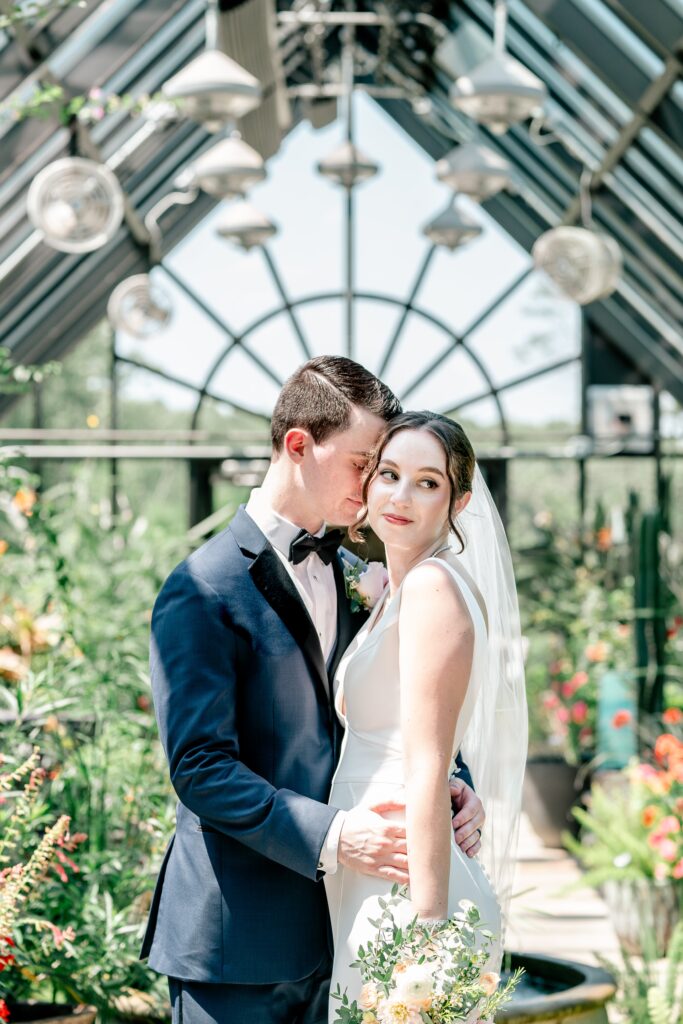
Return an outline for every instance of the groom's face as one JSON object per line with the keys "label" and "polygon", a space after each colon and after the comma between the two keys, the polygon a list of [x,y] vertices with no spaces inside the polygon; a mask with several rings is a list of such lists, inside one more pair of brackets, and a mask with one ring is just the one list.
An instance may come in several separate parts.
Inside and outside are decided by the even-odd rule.
{"label": "groom's face", "polygon": [[350,425],[346,430],[333,434],[320,444],[311,443],[308,453],[309,458],[304,458],[302,466],[306,490],[317,515],[329,525],[348,526],[354,523],[362,506],[361,495],[361,482],[369,455],[385,424],[382,418],[358,406],[353,406]]}

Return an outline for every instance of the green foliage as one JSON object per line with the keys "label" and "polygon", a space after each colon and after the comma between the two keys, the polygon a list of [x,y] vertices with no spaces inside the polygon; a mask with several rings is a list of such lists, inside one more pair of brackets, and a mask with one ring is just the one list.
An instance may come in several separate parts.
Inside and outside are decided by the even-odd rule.
{"label": "green foliage", "polygon": [[[509,1000],[523,972],[517,970],[500,989],[497,975],[487,974],[486,967],[494,937],[481,919],[478,908],[470,901],[461,900],[459,910],[444,922],[425,924],[416,917],[406,918],[405,892],[394,885],[390,899],[377,898],[380,917],[368,921],[376,931],[375,936],[359,948],[353,967],[358,968],[363,982],[363,993],[370,996],[380,1017],[382,1005],[397,1004],[397,1019],[412,1019],[417,1012],[428,1024],[450,1024],[477,1016],[483,1019],[492,1019],[497,1009]],[[338,987],[331,997],[340,1000],[336,1024],[356,1024],[377,1018],[374,1012],[366,1013]]]}
{"label": "green foliage", "polygon": [[619,965],[601,957],[601,963],[620,981],[616,1002],[616,1007],[625,1020],[640,1024],[683,1024],[683,920],[673,930],[664,961],[657,960],[651,950],[651,944],[645,943],[643,957],[634,957],[622,952],[622,961]]}

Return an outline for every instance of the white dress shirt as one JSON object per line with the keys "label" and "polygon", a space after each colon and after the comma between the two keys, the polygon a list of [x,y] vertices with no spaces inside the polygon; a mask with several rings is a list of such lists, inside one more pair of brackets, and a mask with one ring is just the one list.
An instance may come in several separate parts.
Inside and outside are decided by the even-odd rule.
{"label": "white dress shirt", "polygon": [[[259,487],[252,491],[246,506],[246,512],[264,534],[276,552],[292,580],[316,629],[324,659],[327,664],[336,642],[337,628],[337,594],[332,565],[326,565],[314,551],[296,566],[289,559],[290,545],[301,529],[273,510]],[[337,856],[339,839],[345,815],[340,810],[333,820],[322,848],[318,868],[328,873],[335,873],[338,863]],[[324,524],[315,536],[322,536],[326,530]]]}

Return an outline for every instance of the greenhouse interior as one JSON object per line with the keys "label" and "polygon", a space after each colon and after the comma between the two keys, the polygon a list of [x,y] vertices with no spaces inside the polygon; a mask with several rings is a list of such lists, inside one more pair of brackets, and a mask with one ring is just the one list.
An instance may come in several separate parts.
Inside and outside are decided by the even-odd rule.
{"label": "greenhouse interior", "polygon": [[[348,1024],[531,1022],[590,1024],[683,1024],[683,2],[679,0],[60,0],[0,0],[0,1017],[3,1021]],[[314,368],[356,366],[395,403],[390,414],[330,386],[348,409],[389,423],[398,411],[429,411],[467,436],[509,543],[516,596],[507,606],[520,648],[498,644],[492,604],[483,610],[489,665],[500,655],[497,700],[518,669],[529,729],[523,781],[504,809],[474,761],[452,801],[452,814],[471,806],[471,862],[455,831],[454,863],[475,863],[503,910],[499,937],[476,930],[477,908],[444,912],[422,947],[414,927],[377,933],[354,969],[361,996],[328,1001],[329,964],[317,1002],[309,993],[282,1009],[281,988],[302,986],[293,951],[316,941],[305,908],[325,908],[324,964],[339,960],[324,897],[330,878],[359,874],[341,855],[357,798],[336,814],[335,868],[295,865],[293,849],[327,806],[332,770],[351,758],[354,708],[334,699],[345,642],[361,650],[401,584],[393,531],[373,521],[373,488],[426,509],[426,493],[382,469],[383,446],[398,445],[401,432],[375,433],[358,470],[355,510],[374,530],[358,541],[353,523],[315,514],[304,465],[335,448],[309,424],[304,389],[282,442],[274,439],[293,374],[312,359]],[[274,558],[294,626],[253,572],[240,541],[246,520]],[[282,480],[301,490],[268,511],[312,545],[301,557],[281,552],[253,510],[282,491]],[[513,880],[502,895],[488,869],[496,832],[514,815]],[[337,616],[326,656],[311,566],[323,568]],[[239,900],[258,892],[273,913],[239,939]],[[442,433],[405,427],[404,435],[438,447],[452,501],[458,492]],[[198,614],[172,590],[178,571],[197,583]],[[407,855],[429,844],[410,829],[412,782],[405,773]],[[218,939],[190,925],[209,906],[217,912]],[[214,715],[202,748],[178,748]],[[248,805],[247,773],[264,787],[259,809]],[[369,596],[373,562],[382,566],[382,597]],[[488,750],[512,792],[514,770]],[[288,797],[308,802],[310,817],[297,818]],[[321,526],[350,529],[334,547]],[[257,699],[274,723],[251,722]],[[317,754],[300,753],[315,726]],[[277,813],[290,822],[281,851]],[[247,989],[266,1002],[247,1011]],[[286,512],[306,501],[308,520]],[[494,938],[503,954],[485,959]]]}

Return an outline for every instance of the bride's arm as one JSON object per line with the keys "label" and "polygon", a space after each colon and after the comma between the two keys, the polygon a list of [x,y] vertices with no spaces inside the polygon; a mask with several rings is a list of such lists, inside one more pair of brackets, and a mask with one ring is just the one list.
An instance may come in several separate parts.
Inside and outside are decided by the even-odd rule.
{"label": "bride's arm", "polygon": [[403,585],[399,618],[401,705],[401,724],[405,762],[407,842],[412,903],[420,918],[443,919],[447,917],[451,835],[451,799],[448,778],[457,719],[465,696],[471,668],[474,642],[473,625],[464,601],[445,568],[432,563],[413,570]]}

